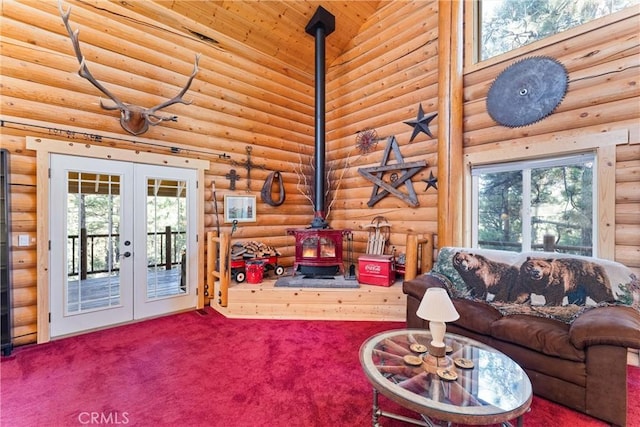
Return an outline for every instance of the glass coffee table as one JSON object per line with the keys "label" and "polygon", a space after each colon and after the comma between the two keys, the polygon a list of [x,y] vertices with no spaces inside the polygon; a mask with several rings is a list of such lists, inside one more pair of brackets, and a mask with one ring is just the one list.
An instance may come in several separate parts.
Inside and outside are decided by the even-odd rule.
{"label": "glass coffee table", "polygon": [[[420,329],[404,329],[384,332],[369,338],[360,348],[360,361],[366,375],[373,386],[373,427],[379,427],[379,417],[387,417],[422,426],[435,426],[433,419],[451,423],[480,425],[502,423],[510,426],[509,420],[517,419],[517,425],[522,427],[522,416],[529,408],[532,398],[532,389],[530,381],[523,369],[510,358],[492,347],[459,335],[446,334],[447,356],[436,358],[428,354],[427,350],[431,337],[429,331]],[[381,410],[378,404],[379,393],[402,406],[420,414],[421,419],[415,419]]]}

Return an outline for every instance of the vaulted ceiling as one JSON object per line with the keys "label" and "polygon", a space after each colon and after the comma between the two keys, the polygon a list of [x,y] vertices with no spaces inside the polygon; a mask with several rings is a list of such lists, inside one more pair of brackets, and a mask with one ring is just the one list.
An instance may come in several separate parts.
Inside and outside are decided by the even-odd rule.
{"label": "vaulted ceiling", "polygon": [[[305,32],[305,27],[319,5],[335,15],[336,30],[326,38],[326,62],[330,65],[340,54],[358,32],[363,23],[382,5],[390,1],[319,1],[315,0],[303,1],[282,0],[268,1],[210,1],[148,0],[137,2],[121,2],[139,13],[157,20],[178,30],[190,33],[216,44],[223,49],[234,52],[242,50],[244,55],[263,54],[282,62],[286,66],[311,74],[314,66],[314,38]],[[169,9],[185,18],[177,21],[174,14],[168,13]]]}

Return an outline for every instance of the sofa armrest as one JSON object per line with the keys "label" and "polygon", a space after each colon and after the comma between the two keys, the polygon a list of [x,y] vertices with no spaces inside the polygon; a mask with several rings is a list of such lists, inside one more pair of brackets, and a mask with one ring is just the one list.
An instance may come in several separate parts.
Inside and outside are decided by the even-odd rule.
{"label": "sofa armrest", "polygon": [[446,288],[445,283],[438,277],[427,273],[419,276],[414,279],[403,282],[403,292],[408,295],[412,296],[420,300],[421,300],[423,296],[427,289],[433,287],[437,287]]}
{"label": "sofa armrest", "polygon": [[640,312],[631,307],[619,306],[605,306],[592,308],[587,310],[575,319],[572,323],[569,331],[572,344],[579,349],[583,349],[588,346],[597,345],[610,345],[631,348],[640,348]]}

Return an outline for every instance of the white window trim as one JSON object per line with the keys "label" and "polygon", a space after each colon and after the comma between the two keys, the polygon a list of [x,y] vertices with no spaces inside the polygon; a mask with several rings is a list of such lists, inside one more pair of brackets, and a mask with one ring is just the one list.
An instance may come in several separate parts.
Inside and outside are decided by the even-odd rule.
{"label": "white window trim", "polygon": [[557,136],[551,140],[537,143],[533,137],[524,142],[516,140],[501,142],[473,148],[464,154],[464,184],[463,241],[465,246],[472,246],[472,183],[471,170],[473,166],[486,165],[496,163],[496,159],[505,162],[565,155],[589,151],[595,152],[596,168],[594,172],[597,176],[595,193],[599,202],[594,213],[598,219],[598,225],[597,236],[594,236],[594,242],[598,249],[598,258],[615,260],[615,189],[616,145],[628,144],[629,138],[629,132],[625,128],[613,131],[573,136],[562,135]]}
{"label": "white window trim", "polygon": [[[472,183],[471,201],[472,217],[471,225],[472,237],[471,247],[478,247],[478,223],[479,217],[477,200],[479,192],[478,179],[474,179],[486,173],[492,173],[512,171],[522,171],[522,218],[521,243],[523,251],[532,251],[531,247],[534,243],[531,238],[532,227],[531,220],[531,173],[532,169],[583,164],[588,161],[594,163],[593,171],[597,171],[597,156],[592,149],[578,154],[566,155],[555,155],[540,159],[529,159],[517,161],[502,162],[486,165],[475,164],[470,166]],[[598,212],[599,202],[594,191],[592,195],[592,209],[594,213]],[[595,238],[592,243],[592,252],[594,256],[598,255],[598,242]],[[593,232],[597,234],[599,225],[597,219],[597,215],[593,215]],[[594,188],[598,188],[598,174],[593,172],[592,183]],[[525,217],[529,220],[524,221]]]}

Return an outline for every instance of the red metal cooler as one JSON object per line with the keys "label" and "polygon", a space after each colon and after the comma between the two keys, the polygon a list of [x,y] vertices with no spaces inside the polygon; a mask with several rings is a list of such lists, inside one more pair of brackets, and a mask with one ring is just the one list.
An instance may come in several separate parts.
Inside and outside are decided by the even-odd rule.
{"label": "red metal cooler", "polygon": [[358,283],[365,284],[383,286],[389,287],[395,282],[396,276],[392,255],[363,255],[358,258],[359,271],[358,278]]}

